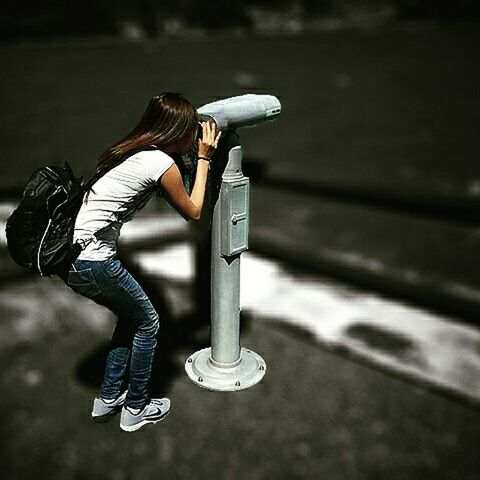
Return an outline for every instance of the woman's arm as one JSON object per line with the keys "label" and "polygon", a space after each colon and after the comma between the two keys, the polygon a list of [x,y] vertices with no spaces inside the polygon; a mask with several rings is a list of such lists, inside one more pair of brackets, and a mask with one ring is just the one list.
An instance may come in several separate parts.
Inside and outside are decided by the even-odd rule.
{"label": "woman's arm", "polygon": [[[204,199],[207,176],[208,177],[209,161],[198,158],[196,177],[192,192],[189,197],[184,188],[181,175],[178,167],[174,164],[163,174],[160,180],[160,184],[164,191],[170,204],[187,220],[199,220],[201,215]],[[218,143],[220,131],[217,136],[215,125],[206,122],[202,124],[203,130],[203,139],[199,140],[198,149],[198,157],[210,158]]]}

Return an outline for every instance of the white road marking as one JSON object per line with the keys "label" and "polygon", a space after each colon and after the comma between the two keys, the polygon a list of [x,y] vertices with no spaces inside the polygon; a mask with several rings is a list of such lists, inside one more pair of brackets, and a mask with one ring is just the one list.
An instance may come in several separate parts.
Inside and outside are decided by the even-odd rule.
{"label": "white road marking", "polygon": [[144,240],[150,238],[159,238],[162,236],[187,232],[188,228],[188,223],[178,215],[164,214],[160,215],[138,216],[133,220],[124,224],[122,227],[120,240],[126,244],[140,239]]}
{"label": "white road marking", "polygon": [[[276,262],[245,252],[241,260],[241,306],[244,311],[249,310],[258,318],[281,321],[304,329],[312,333],[318,341],[331,346],[340,346],[389,369],[456,390],[480,401],[480,331],[476,328],[457,323],[447,316],[439,315],[323,279],[307,279],[287,271]],[[34,339],[39,332],[54,327],[55,310],[70,307],[74,298],[83,304],[77,309],[82,320],[97,330],[109,329],[110,315],[108,311],[73,293],[60,289],[53,299],[51,284],[42,279],[21,286],[5,288],[0,295],[0,304],[17,312],[11,325],[2,325],[6,329],[12,327],[18,337]],[[192,280],[194,272],[192,247],[186,243],[180,243],[160,251],[139,253],[134,256],[147,273],[162,276],[182,285]],[[180,217],[169,215],[156,216],[140,216],[123,226],[121,241],[127,244],[141,238],[159,238],[163,235],[187,232],[188,225]],[[352,330],[358,327],[388,335],[395,341],[397,337],[407,345],[406,351],[400,352],[373,344],[364,337],[352,335]],[[0,204],[0,245],[6,245],[4,226],[15,204]],[[178,304],[189,289],[170,287],[170,296]],[[16,342],[14,337],[0,343]],[[184,301],[185,305],[191,306],[191,301]]]}
{"label": "white road marking", "polygon": [[[312,333],[318,341],[331,346],[341,346],[381,366],[428,382],[455,390],[480,401],[480,331],[476,328],[452,321],[449,317],[442,316],[398,302],[321,279],[305,279],[289,272],[273,261],[245,252],[241,258],[241,309],[250,311],[260,318],[281,321],[304,329]],[[148,273],[161,276],[167,280],[188,280],[193,278],[192,249],[186,242],[157,252],[139,253],[134,257]],[[398,338],[407,344],[408,348],[403,352],[376,347],[349,333],[359,325]]]}
{"label": "white road marking", "polygon": [[3,247],[7,245],[5,230],[6,224],[9,217],[13,211],[16,207],[16,205],[12,203],[2,203],[0,206],[0,247]]}
{"label": "white road marking", "polygon": [[38,277],[28,281],[14,282],[10,285],[3,285],[0,294],[0,308],[3,313],[2,321],[0,325],[0,347],[27,341],[35,342],[44,336],[66,329],[76,329],[86,327],[90,330],[98,333],[107,334],[111,331],[115,318],[114,314],[102,306],[96,304],[92,301],[77,294],[64,285],[60,279],[55,277],[48,279]]}

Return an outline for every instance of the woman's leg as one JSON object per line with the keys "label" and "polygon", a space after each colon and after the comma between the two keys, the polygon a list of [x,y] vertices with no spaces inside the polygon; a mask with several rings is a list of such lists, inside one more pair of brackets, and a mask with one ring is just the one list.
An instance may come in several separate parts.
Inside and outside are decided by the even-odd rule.
{"label": "woman's leg", "polygon": [[[111,262],[105,262],[104,266],[110,282],[105,291],[112,301],[112,310],[117,313],[119,319],[112,341],[112,363],[114,370],[105,371],[105,383],[109,382],[108,376],[113,373],[117,379],[116,388],[116,397],[120,393],[121,381],[118,381],[119,375],[124,373],[128,354],[127,349],[131,349],[130,368],[130,379],[126,402],[131,408],[143,408],[148,400],[148,387],[156,344],[156,336],[159,325],[158,315],[150,301],[140,286],[127,270],[123,266],[119,260]],[[113,393],[110,389],[109,393]]]}
{"label": "woman's leg", "polygon": [[101,387],[101,397],[108,400],[117,398],[121,392],[122,386],[129,357],[132,345],[133,338],[135,331],[129,323],[128,319],[118,318],[111,342],[111,348],[107,357],[104,378]]}
{"label": "woman's leg", "polygon": [[131,354],[130,373],[130,378],[129,387],[125,404],[132,408],[137,408],[141,409],[145,406],[148,396],[148,385],[151,372],[155,349],[157,342],[156,337],[159,326],[159,322],[158,315],[155,310],[150,301],[148,299],[144,301],[143,308],[146,313],[144,319],[139,325],[133,338]]}
{"label": "woman's leg", "polygon": [[85,261],[77,260],[67,279],[67,284],[75,291],[112,310],[119,318],[112,340],[112,349],[108,356],[104,380],[102,386],[102,394],[107,398],[115,398],[119,395],[128,355],[128,351],[131,344],[131,357],[130,380],[126,404],[132,408],[142,408],[148,402],[148,386],[156,343],[156,336],[159,325],[158,315],[142,288],[118,260],[100,261]]}

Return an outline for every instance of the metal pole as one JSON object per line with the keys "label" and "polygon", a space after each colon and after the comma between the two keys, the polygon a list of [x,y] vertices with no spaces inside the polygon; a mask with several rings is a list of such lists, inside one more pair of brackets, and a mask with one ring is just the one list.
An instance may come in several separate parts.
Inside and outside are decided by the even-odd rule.
{"label": "metal pole", "polygon": [[266,363],[256,352],[240,347],[240,254],[248,248],[249,198],[249,179],[243,175],[241,168],[242,150],[240,146],[235,146],[228,151],[228,161],[222,176],[219,195],[214,207],[212,225],[211,273],[211,347],[196,352],[187,359],[185,366],[186,372],[193,383],[210,390],[227,391],[241,390],[254,385],[262,379],[266,370]]}
{"label": "metal pole", "polygon": [[228,162],[222,177],[222,184],[220,191],[220,201],[215,204],[213,216],[211,266],[212,273],[211,294],[212,301],[211,362],[218,366],[232,366],[240,363],[240,340],[239,336],[240,322],[240,252],[230,256],[222,257],[221,245],[222,237],[229,233],[222,231],[222,209],[225,205],[226,188],[223,183],[227,181],[243,180],[244,188],[248,189],[249,185],[248,179],[241,173],[241,161],[242,151],[240,145],[230,149]]}

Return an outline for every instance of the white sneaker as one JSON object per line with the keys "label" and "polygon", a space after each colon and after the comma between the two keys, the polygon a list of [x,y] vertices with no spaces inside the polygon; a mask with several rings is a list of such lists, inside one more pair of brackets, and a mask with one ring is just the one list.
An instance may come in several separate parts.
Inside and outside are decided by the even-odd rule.
{"label": "white sneaker", "polygon": [[127,391],[125,391],[116,399],[111,401],[105,400],[102,398],[94,398],[93,408],[91,414],[92,417],[95,422],[102,423],[110,421],[121,409],[125,401],[127,395]]}
{"label": "white sneaker", "polygon": [[137,430],[148,423],[152,423],[154,424],[162,420],[169,413],[170,405],[170,400],[167,398],[162,398],[160,399],[151,399],[149,403],[140,411],[136,412],[127,406],[123,406],[121,415],[120,424],[121,429],[128,432],[132,432]]}

